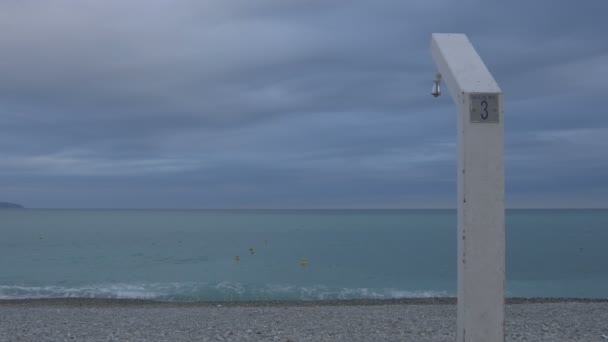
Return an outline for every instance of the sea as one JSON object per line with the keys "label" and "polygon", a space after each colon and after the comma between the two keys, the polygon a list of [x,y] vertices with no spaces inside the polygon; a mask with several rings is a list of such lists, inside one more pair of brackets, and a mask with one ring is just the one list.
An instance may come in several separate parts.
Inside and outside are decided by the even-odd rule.
{"label": "sea", "polygon": [[[232,301],[370,299],[445,297],[456,296],[456,210],[74,210],[0,209],[0,299],[51,298],[121,298],[169,301]],[[511,297],[553,297],[608,298],[608,210],[506,210],[506,296]]]}

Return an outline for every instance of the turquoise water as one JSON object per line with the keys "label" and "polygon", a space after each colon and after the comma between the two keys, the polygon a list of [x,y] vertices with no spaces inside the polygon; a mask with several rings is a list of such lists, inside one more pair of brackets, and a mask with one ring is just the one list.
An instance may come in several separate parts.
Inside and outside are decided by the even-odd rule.
{"label": "turquoise water", "polygon": [[[0,298],[78,297],[139,298],[166,300],[242,300],[392,298],[438,296],[454,296],[456,291],[456,212],[452,210],[159,210],[26,210],[0,210]],[[506,221],[507,253],[507,295],[515,297],[583,297],[608,298],[608,210],[508,210]],[[305,267],[299,264],[303,256],[309,262]]]}

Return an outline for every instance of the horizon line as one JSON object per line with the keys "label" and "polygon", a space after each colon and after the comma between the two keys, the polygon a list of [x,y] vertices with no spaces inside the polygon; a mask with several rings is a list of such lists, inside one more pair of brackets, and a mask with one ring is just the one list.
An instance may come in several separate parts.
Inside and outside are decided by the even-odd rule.
{"label": "horizon line", "polygon": [[[234,208],[223,207],[215,208],[190,208],[168,207],[136,207],[132,208],[128,207],[24,207],[15,209],[51,210],[171,210],[194,211],[212,210],[223,211],[249,210],[252,211],[276,210],[295,211],[325,210],[329,211],[334,210],[418,210],[457,210],[457,207],[391,207],[381,208],[365,207],[343,208],[337,207],[333,208],[329,207],[319,208],[312,207],[294,208],[274,208],[270,207]],[[608,210],[608,207],[506,207],[505,210]]]}

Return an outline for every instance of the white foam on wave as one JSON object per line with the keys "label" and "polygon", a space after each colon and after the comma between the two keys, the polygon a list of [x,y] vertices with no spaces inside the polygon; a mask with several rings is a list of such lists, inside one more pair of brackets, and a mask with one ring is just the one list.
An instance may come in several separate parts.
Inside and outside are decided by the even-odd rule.
{"label": "white foam on wave", "polygon": [[142,285],[132,284],[101,284],[99,285],[88,285],[75,287],[53,286],[0,286],[0,299],[59,298],[104,298],[147,299],[155,299],[159,294]]}
{"label": "white foam on wave", "polygon": [[175,283],[117,283],[76,286],[36,286],[0,285],[0,299],[65,298],[104,298],[127,299],[146,299],[170,301],[210,301],[235,300],[239,301],[256,300],[309,300],[384,299],[415,298],[444,297],[451,296],[450,292],[423,290],[415,291],[391,288],[347,288],[329,287],[324,285],[306,286],[301,286],[286,284],[274,284],[258,285],[224,281],[216,283],[197,283],[193,282]]}

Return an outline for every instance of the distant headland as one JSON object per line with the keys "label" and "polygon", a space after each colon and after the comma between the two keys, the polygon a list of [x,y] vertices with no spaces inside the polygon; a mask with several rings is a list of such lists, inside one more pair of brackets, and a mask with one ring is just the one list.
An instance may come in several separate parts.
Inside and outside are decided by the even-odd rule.
{"label": "distant headland", "polygon": [[25,207],[19,204],[7,202],[0,202],[0,209],[12,209],[19,208],[23,208]]}

